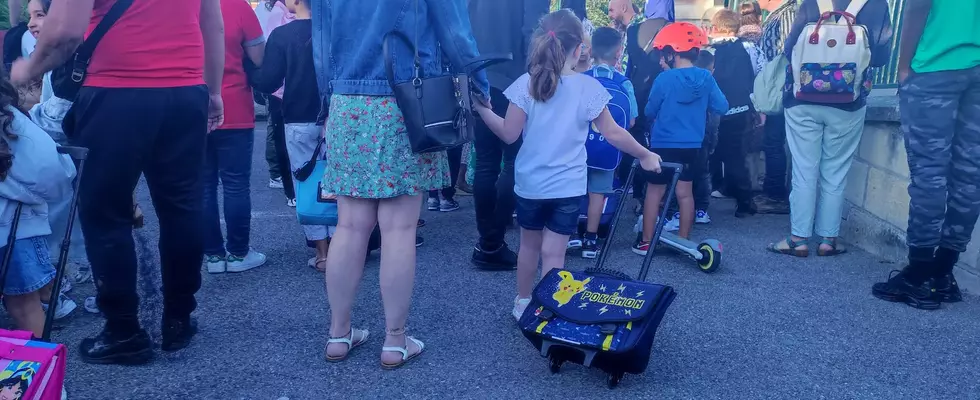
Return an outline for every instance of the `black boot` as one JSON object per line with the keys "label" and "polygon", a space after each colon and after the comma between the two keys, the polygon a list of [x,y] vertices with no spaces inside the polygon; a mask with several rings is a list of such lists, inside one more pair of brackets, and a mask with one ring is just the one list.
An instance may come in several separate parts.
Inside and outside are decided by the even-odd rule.
{"label": "black boot", "polygon": [[962,301],[962,295],[952,272],[960,253],[954,250],[939,247],[936,251],[935,256],[935,261],[937,270],[935,279],[936,291],[937,295],[942,302],[951,303]]}
{"label": "black boot", "polygon": [[196,320],[190,317],[178,318],[169,318],[165,317],[162,326],[162,341],[161,350],[169,352],[177,351],[186,347],[190,344],[191,340],[198,330]]}
{"label": "black boot", "polygon": [[517,254],[508,248],[506,244],[500,245],[497,249],[491,250],[486,249],[478,244],[474,249],[472,256],[472,261],[479,269],[491,271],[497,271],[512,270],[516,268]]}
{"label": "black boot", "polygon": [[96,337],[83,339],[80,345],[80,354],[83,362],[91,364],[105,364],[136,365],[148,363],[153,358],[152,342],[146,331],[140,328],[136,321],[120,324],[107,322],[106,327]]}

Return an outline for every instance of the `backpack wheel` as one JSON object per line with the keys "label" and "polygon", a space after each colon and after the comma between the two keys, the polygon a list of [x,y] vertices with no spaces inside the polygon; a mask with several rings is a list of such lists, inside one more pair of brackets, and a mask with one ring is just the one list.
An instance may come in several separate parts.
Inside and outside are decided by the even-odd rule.
{"label": "backpack wheel", "polygon": [[560,372],[561,365],[563,364],[563,361],[553,356],[549,358],[550,362],[549,368],[552,373],[556,374]]}
{"label": "backpack wheel", "polygon": [[624,375],[623,373],[614,373],[609,375],[609,377],[607,382],[610,389],[612,389],[618,386],[621,380]]}

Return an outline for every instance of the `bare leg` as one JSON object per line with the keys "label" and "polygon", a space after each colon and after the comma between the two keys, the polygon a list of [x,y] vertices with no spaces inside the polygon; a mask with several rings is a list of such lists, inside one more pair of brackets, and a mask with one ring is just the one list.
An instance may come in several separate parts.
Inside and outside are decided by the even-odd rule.
{"label": "bare leg", "polygon": [[597,233],[599,228],[602,213],[605,200],[605,195],[601,193],[588,193],[589,200],[587,214],[587,226],[586,231],[589,233]]}
{"label": "bare leg", "polygon": [[695,216],[693,190],[693,182],[677,181],[676,194],[680,216],[680,225],[678,235],[682,238],[688,239],[693,225]]}
{"label": "bare leg", "polygon": [[[381,232],[382,243],[381,254],[380,282],[387,332],[383,346],[406,348],[407,339],[404,333],[414,287],[416,260],[416,233],[422,196],[400,196],[394,198],[381,200],[378,209],[378,222]],[[390,351],[381,353],[381,361],[386,364],[398,364],[401,360],[402,354]],[[413,342],[406,350],[411,354],[420,350]],[[367,248],[360,248],[359,253],[363,266],[363,255]]]}
{"label": "bare leg", "polygon": [[[35,337],[40,338],[43,334],[45,319],[45,315],[41,305],[41,298],[39,292],[34,292],[23,295],[12,295],[4,296],[4,302],[9,314],[14,320],[18,329],[31,331]],[[51,307],[56,306],[52,303]]]}
{"label": "bare leg", "polygon": [[542,260],[542,276],[546,274],[552,269],[557,268],[562,269],[564,266],[566,247],[570,235],[564,235],[553,232],[546,228],[542,232],[541,256]]}
{"label": "bare leg", "polygon": [[[543,231],[529,230],[521,228],[521,232],[520,243],[517,260],[517,276],[518,296],[523,299],[530,298],[541,254]],[[567,246],[567,241],[562,246]]]}
{"label": "bare leg", "polygon": [[654,234],[654,230],[659,214],[659,208],[665,189],[665,185],[659,185],[647,184],[647,191],[644,204],[642,240],[646,242],[651,241]]}
{"label": "bare leg", "polygon": [[[328,299],[331,312],[330,337],[335,338],[346,337],[351,331],[351,314],[356,292],[362,276],[368,240],[377,220],[378,210],[378,201],[371,199],[360,199],[342,196],[338,198],[338,225],[332,240],[334,250],[327,254],[327,269],[325,275]],[[327,346],[327,355],[333,357],[343,356],[350,349],[343,343],[332,343]]]}

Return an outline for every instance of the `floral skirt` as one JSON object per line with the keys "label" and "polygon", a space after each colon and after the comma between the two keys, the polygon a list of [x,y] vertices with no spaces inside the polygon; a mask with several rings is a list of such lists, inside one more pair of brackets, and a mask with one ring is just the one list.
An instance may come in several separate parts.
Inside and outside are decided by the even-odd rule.
{"label": "floral skirt", "polygon": [[326,122],[326,165],[323,182],[324,191],[350,197],[376,199],[391,198],[403,195],[421,195],[430,190],[442,189],[451,183],[446,152],[415,154],[411,150],[401,112],[392,96],[332,95],[330,101],[329,117]]}

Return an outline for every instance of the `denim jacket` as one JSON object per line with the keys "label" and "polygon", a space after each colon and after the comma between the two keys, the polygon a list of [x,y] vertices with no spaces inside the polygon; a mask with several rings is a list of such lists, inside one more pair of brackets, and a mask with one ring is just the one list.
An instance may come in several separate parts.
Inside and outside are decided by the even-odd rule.
{"label": "denim jacket", "polygon": [[[313,40],[314,62],[320,91],[325,101],[333,94],[387,96],[393,94],[386,77],[382,45],[385,35],[392,30],[399,31],[414,42],[417,33],[417,45],[421,62],[421,74],[423,78],[445,74],[448,66],[443,64],[443,54],[453,66],[464,66],[479,55],[467,11],[467,0],[312,0]],[[413,50],[394,38],[390,44],[394,69],[395,81],[399,83],[411,80],[413,76]],[[485,95],[490,91],[485,72],[481,71],[473,77],[478,89]]]}

